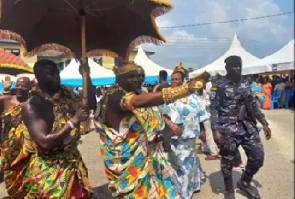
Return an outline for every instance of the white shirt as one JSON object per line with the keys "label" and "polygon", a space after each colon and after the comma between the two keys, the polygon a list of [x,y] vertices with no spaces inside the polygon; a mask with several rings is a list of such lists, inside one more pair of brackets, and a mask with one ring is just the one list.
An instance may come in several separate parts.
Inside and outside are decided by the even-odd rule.
{"label": "white shirt", "polygon": [[210,114],[210,107],[211,101],[210,103],[210,98],[207,92],[204,90],[202,95],[201,95],[197,92],[195,93],[197,96],[198,97],[200,106],[204,109],[206,109],[207,113]]}
{"label": "white shirt", "polygon": [[285,89],[285,85],[286,87],[285,83],[281,82],[282,83],[277,83],[275,86],[274,90],[277,91],[284,91]]}
{"label": "white shirt", "polygon": [[142,86],[141,89],[146,92],[148,93],[148,89],[147,88]]}
{"label": "white shirt", "polygon": [[206,83],[206,92],[209,93],[210,93],[212,87],[212,83],[210,81]]}

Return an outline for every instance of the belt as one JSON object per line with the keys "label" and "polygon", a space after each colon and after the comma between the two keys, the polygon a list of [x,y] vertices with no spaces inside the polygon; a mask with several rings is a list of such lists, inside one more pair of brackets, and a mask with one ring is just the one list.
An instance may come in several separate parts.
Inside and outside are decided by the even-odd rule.
{"label": "belt", "polygon": [[219,116],[218,119],[220,123],[234,123],[241,122],[238,118],[238,116]]}
{"label": "belt", "polygon": [[241,120],[237,117],[239,116],[219,116],[218,118],[220,123],[234,123],[246,121],[252,121],[249,117],[245,117],[244,120]]}

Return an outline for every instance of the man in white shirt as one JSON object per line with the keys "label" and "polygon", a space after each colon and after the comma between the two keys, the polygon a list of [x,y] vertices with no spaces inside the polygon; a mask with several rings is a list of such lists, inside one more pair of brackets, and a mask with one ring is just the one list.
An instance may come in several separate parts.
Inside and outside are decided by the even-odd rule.
{"label": "man in white shirt", "polygon": [[[211,124],[210,120],[207,120],[203,122],[203,123],[205,130],[206,139],[206,143],[202,143],[202,149],[198,152],[202,153],[202,150],[206,150],[205,151],[209,150],[210,155],[209,155],[204,159],[207,160],[215,160],[219,159],[218,153],[219,151],[217,146],[215,142],[214,142],[212,129],[211,128]],[[208,89],[203,87],[199,89],[197,89],[196,94],[198,98],[199,104],[200,106],[205,108],[208,114],[210,115],[210,101],[209,96],[206,90]]]}
{"label": "man in white shirt", "polygon": [[212,87],[212,82],[210,80],[211,75],[207,72],[204,72],[203,77],[204,80],[206,85],[205,89],[207,93],[208,94],[209,94]]}

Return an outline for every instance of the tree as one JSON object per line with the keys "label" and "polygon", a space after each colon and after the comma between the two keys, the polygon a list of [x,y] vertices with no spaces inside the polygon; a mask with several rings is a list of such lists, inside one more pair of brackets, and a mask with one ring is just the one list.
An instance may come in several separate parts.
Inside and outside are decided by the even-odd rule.
{"label": "tree", "polygon": [[191,67],[190,66],[187,70],[188,73],[190,73],[194,71],[195,70]]}

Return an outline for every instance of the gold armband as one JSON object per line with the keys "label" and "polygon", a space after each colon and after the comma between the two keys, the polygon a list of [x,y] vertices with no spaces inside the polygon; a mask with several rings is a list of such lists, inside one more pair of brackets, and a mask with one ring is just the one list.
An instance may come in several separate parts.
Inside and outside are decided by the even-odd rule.
{"label": "gold armband", "polygon": [[5,95],[10,95],[10,90],[8,91],[4,91],[6,90],[2,89],[2,94]]}
{"label": "gold armband", "polygon": [[188,84],[184,84],[184,85],[178,87],[172,88],[163,88],[162,93],[162,97],[166,105],[167,104],[171,103],[179,99],[180,99],[189,95],[190,94],[188,86]]}
{"label": "gold armband", "polygon": [[134,108],[133,104],[132,103],[132,99],[134,95],[135,97],[135,94],[133,93],[126,93],[121,100],[120,105],[123,110],[133,110]]}

